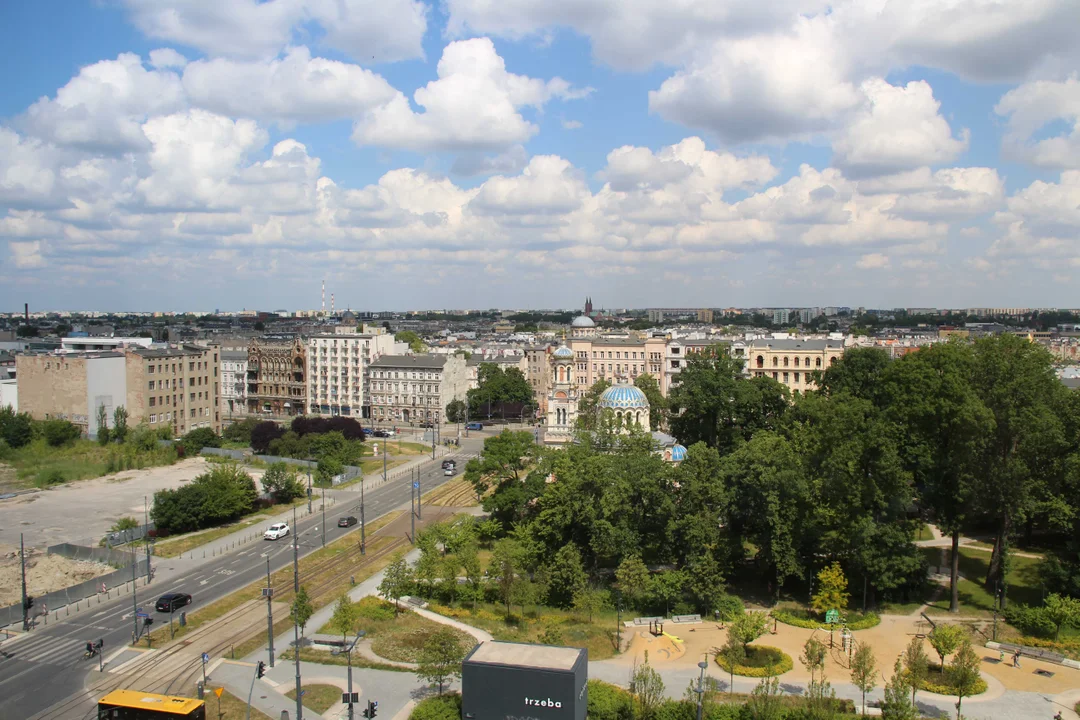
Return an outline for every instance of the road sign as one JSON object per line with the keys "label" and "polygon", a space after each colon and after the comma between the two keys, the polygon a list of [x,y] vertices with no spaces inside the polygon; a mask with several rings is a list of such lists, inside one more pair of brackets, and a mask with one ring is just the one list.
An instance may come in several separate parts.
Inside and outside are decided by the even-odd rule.
{"label": "road sign", "polygon": [[835,624],[839,622],[839,613],[836,609],[826,611],[826,623]]}
{"label": "road sign", "polygon": [[208,654],[209,653],[203,653],[202,656],[202,661],[204,664],[209,662],[210,658]]}
{"label": "road sign", "polygon": [[419,489],[420,485],[419,481],[414,481],[413,484],[413,488],[415,489]]}
{"label": "road sign", "polygon": [[267,588],[262,588],[262,597],[273,598],[273,587]]}
{"label": "road sign", "polygon": [[221,696],[223,691],[223,688],[219,687],[220,688],[215,688],[213,691],[216,696],[220,699]]}
{"label": "road sign", "polygon": [[135,615],[139,618],[148,618],[150,614],[140,611],[138,611]]}

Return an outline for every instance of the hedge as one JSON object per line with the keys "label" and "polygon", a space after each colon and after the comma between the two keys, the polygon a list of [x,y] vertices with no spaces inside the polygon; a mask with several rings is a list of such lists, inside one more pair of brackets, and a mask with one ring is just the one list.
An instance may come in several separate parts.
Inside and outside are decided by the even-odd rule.
{"label": "hedge", "polygon": [[716,662],[724,671],[745,677],[760,678],[781,675],[793,669],[793,661],[791,657],[778,648],[770,646],[750,645],[747,649],[751,653],[761,656],[769,655],[775,660],[771,665],[759,666],[753,666],[737,664],[732,669],[720,654],[715,656]]}
{"label": "hedge", "polygon": [[449,694],[426,698],[417,704],[410,715],[410,720],[461,720],[461,696],[457,693],[447,693]]}
{"label": "hedge", "polygon": [[[790,611],[775,609],[770,614],[778,621],[793,626],[808,629],[821,629],[826,630],[830,629],[829,624],[809,617],[801,617]],[[844,624],[849,631],[865,630],[880,624],[880,617],[875,613],[870,612],[863,615],[859,613],[853,613],[848,617],[855,617],[853,621]]]}
{"label": "hedge", "polygon": [[[939,664],[928,664],[929,673],[928,677],[922,682],[921,689],[925,691],[948,696],[955,696],[956,692],[954,686],[948,683],[950,676],[950,667],[946,665],[944,677],[945,683],[934,682],[933,679],[942,679]],[[964,697],[968,697],[981,694],[987,691],[988,687],[987,683],[980,677],[976,683],[971,693]]]}

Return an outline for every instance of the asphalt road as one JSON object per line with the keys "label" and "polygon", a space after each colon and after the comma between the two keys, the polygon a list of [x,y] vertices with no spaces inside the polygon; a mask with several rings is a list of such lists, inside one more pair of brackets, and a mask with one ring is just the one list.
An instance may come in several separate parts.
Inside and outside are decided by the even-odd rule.
{"label": "asphalt road", "polygon": [[[103,639],[105,657],[130,642],[134,628],[132,596],[126,595],[101,604],[94,614],[84,612],[69,621],[51,622],[32,631],[31,637],[0,645],[0,714],[4,718],[30,718],[83,689],[90,673],[97,673],[97,660],[84,660],[85,642]],[[267,557],[273,572],[292,562],[292,541],[284,539],[245,546],[211,559],[184,575],[138,587],[136,596],[140,607],[151,612],[156,598],[167,592],[182,592],[193,595],[193,603],[184,610],[193,611],[265,577]],[[365,494],[365,518],[368,523],[409,502],[411,477],[407,475]],[[338,494],[339,503],[326,516],[326,543],[350,533],[359,533],[360,525],[340,529],[335,525],[339,516],[351,514],[359,516],[359,492],[357,487],[355,509]],[[316,513],[293,529],[298,535],[301,556],[322,547],[322,516]],[[451,479],[444,476],[439,461],[421,467],[421,488],[424,493]],[[476,453],[481,442],[465,442],[458,453],[448,456],[459,458],[459,475],[463,470],[462,456]],[[152,612],[156,626],[168,621],[168,615]],[[168,563],[166,558],[154,558],[154,563]]]}

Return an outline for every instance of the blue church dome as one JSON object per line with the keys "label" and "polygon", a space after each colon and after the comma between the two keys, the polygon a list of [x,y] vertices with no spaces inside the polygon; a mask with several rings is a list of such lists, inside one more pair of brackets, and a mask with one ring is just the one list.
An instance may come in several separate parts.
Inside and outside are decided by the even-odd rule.
{"label": "blue church dome", "polygon": [[680,462],[684,460],[686,456],[687,450],[685,447],[679,444],[675,444],[671,449],[671,460],[674,462]]}
{"label": "blue church dome", "polygon": [[553,353],[554,358],[573,358],[574,354],[572,350],[564,345],[557,348]]}
{"label": "blue church dome", "polygon": [[636,387],[631,385],[616,385],[609,388],[602,393],[597,403],[598,407],[614,409],[637,408],[649,408],[649,403],[644,393]]}

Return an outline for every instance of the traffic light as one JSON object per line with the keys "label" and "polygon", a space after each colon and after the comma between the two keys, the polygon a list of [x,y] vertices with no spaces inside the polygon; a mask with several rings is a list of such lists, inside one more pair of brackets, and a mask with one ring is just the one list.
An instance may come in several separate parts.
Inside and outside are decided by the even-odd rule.
{"label": "traffic light", "polygon": [[364,710],[363,708],[362,715],[365,719],[370,718],[370,701],[367,706],[365,706]]}
{"label": "traffic light", "polygon": [[34,597],[27,595],[25,602],[25,610],[28,611],[34,606]]}
{"label": "traffic light", "polygon": [[378,701],[369,701],[368,705],[369,709],[369,718],[375,718],[377,713]]}
{"label": "traffic light", "polygon": [[266,663],[260,660],[257,664],[256,675],[257,679],[260,679],[264,677],[266,669]]}

